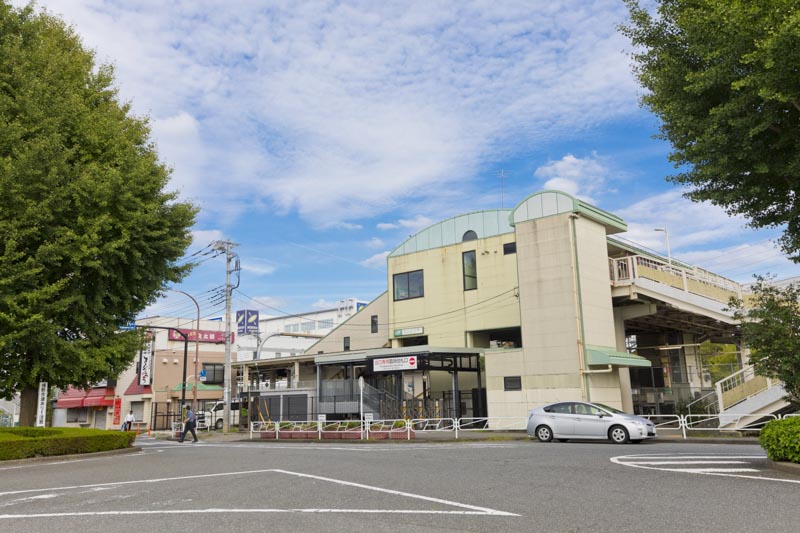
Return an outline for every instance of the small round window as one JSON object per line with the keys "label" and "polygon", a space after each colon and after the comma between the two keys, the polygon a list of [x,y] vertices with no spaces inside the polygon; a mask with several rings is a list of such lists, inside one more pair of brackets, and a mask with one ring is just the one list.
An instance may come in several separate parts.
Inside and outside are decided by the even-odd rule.
{"label": "small round window", "polygon": [[462,242],[473,241],[478,239],[476,232],[472,230],[467,230],[464,234],[462,238]]}

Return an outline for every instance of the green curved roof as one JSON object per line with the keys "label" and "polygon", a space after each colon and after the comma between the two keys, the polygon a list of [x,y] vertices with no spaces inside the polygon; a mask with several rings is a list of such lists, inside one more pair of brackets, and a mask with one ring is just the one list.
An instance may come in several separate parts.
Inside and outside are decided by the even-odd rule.
{"label": "green curved roof", "polygon": [[470,230],[474,231],[479,239],[513,232],[514,228],[509,224],[511,209],[499,209],[473,212],[456,216],[436,223],[420,231],[402,243],[389,254],[390,257],[446,246],[462,242],[464,233]]}
{"label": "green curved roof", "polygon": [[509,222],[511,226],[521,222],[543,218],[550,216],[567,213],[578,213],[605,226],[609,234],[627,231],[627,226],[623,219],[613,214],[598,208],[561,191],[551,190],[546,190],[532,194],[517,205],[510,216]]}

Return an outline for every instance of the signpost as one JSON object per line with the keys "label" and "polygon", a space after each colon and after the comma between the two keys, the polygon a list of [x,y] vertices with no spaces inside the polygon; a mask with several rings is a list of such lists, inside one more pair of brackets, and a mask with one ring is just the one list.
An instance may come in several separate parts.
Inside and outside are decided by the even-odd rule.
{"label": "signpost", "polygon": [[45,427],[46,423],[46,414],[48,390],[48,382],[40,382],[39,385],[36,420],[35,425],[37,427]]}

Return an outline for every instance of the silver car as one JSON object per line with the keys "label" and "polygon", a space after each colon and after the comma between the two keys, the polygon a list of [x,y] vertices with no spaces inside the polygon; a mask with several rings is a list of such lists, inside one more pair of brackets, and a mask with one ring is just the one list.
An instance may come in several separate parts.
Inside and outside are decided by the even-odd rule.
{"label": "silver car", "polygon": [[536,436],[540,442],[549,442],[554,438],[562,442],[571,439],[609,439],[615,443],[640,442],[645,439],[656,438],[656,428],[652,422],[644,418],[623,412],[602,404],[583,402],[560,402],[532,409],[528,416],[527,431],[530,436]]}

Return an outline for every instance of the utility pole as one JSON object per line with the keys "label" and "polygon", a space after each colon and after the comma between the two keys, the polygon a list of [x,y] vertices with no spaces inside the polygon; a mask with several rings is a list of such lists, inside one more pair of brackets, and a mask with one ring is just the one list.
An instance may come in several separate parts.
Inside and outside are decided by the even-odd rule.
{"label": "utility pole", "polygon": [[225,319],[225,349],[224,372],[224,389],[223,428],[223,432],[228,432],[230,428],[230,407],[232,399],[231,360],[231,298],[232,294],[231,283],[231,266],[233,254],[231,250],[234,245],[230,240],[225,241],[216,241],[213,246],[214,250],[224,251],[226,255],[226,272],[225,295],[226,304]]}

